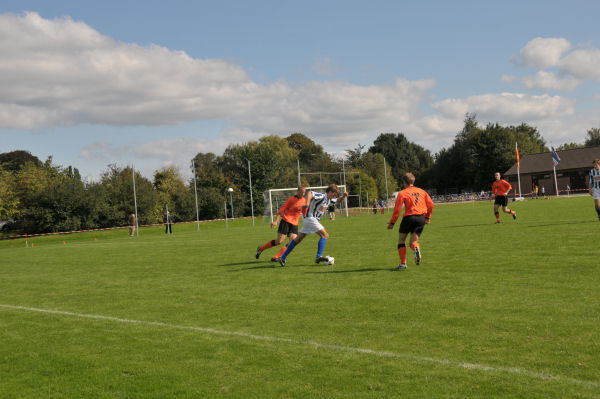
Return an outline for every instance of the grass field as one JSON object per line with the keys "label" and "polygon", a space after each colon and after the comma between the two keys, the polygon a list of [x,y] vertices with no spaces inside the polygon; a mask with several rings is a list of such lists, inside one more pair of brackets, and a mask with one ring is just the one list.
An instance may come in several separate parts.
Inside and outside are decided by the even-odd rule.
{"label": "grass field", "polygon": [[237,220],[226,228],[223,222],[200,224],[174,225],[174,234],[167,237],[161,227],[142,229],[139,238],[130,239],[125,230],[36,238],[28,249],[23,240],[0,241],[0,398],[195,398],[206,397],[263,398],[424,398],[600,398],[600,228],[590,196],[510,203],[519,215],[516,221],[503,213],[503,223],[495,226],[491,202],[437,206],[421,240],[423,263],[417,267],[410,256],[407,271],[391,271],[398,263],[396,231],[385,230],[389,215],[360,215],[323,222],[330,234],[325,253],[336,257],[335,266],[315,265],[316,236],[307,237],[289,257],[285,269],[268,261],[275,249],[266,250],[259,261],[254,258],[255,247],[276,236],[265,220]]}

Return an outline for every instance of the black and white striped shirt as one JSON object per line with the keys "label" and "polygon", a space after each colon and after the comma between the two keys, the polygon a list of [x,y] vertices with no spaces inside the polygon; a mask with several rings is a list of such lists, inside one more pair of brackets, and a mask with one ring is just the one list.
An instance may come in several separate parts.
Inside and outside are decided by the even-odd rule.
{"label": "black and white striped shirt", "polygon": [[319,220],[327,210],[328,204],[337,202],[335,198],[329,200],[326,194],[320,193],[311,190],[313,196],[306,214],[306,217],[311,217],[315,218]]}
{"label": "black and white striped shirt", "polygon": [[600,170],[595,170],[597,169],[593,168],[590,170],[589,177],[589,182],[592,188],[596,189],[600,189]]}

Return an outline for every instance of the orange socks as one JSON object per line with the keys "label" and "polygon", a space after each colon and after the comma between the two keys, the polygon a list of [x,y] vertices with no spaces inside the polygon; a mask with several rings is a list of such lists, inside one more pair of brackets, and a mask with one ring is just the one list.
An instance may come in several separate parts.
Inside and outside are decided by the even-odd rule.
{"label": "orange socks", "polygon": [[275,242],[276,241],[273,240],[269,241],[261,247],[260,246],[260,250],[261,252],[265,250],[274,246]]}
{"label": "orange socks", "polygon": [[286,245],[284,246],[283,246],[277,254],[273,256],[273,258],[277,258],[281,257],[281,256],[285,251],[287,249],[287,245]]}
{"label": "orange socks", "polygon": [[398,251],[400,259],[401,264],[406,264],[406,248],[405,244],[398,244]]}

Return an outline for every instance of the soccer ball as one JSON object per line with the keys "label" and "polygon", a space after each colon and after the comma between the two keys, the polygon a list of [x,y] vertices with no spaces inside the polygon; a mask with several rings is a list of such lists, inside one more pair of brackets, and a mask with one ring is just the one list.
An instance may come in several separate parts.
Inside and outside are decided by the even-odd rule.
{"label": "soccer ball", "polygon": [[329,265],[334,265],[335,261],[334,257],[330,256],[325,257],[327,258],[326,264]]}

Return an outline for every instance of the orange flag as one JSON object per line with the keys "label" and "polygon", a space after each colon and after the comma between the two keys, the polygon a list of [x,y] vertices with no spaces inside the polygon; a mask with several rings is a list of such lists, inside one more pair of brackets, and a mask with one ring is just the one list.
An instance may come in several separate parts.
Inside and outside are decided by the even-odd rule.
{"label": "orange flag", "polygon": [[517,168],[520,168],[520,160],[519,156],[518,147],[517,143],[515,143],[516,155],[517,164]]}

